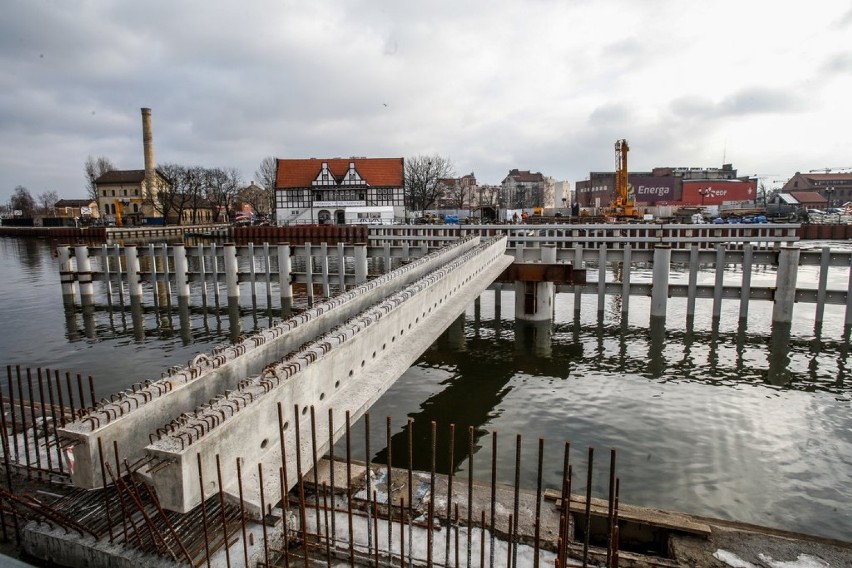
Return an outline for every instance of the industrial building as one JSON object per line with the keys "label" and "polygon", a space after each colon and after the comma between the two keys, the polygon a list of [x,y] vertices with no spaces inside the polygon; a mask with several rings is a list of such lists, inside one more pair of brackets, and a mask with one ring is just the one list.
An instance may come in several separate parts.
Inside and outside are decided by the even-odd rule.
{"label": "industrial building", "polygon": [[[726,164],[719,168],[677,167],[658,167],[649,172],[628,172],[629,193],[639,207],[664,206],[709,206],[736,205],[743,206],[754,205],[757,195],[757,178],[737,177],[737,170],[730,164]],[[577,182],[575,187],[576,201],[581,207],[592,208],[606,207],[615,199],[615,172],[590,172],[589,179]]]}

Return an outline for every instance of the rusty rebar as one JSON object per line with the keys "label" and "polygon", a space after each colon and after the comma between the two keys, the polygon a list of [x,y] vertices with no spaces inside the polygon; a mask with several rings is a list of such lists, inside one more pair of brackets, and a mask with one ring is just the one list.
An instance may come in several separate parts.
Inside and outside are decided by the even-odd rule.
{"label": "rusty rebar", "polygon": [[[318,495],[319,488],[318,473],[318,456],[317,443],[316,426],[315,409],[314,405],[310,405],[311,442],[314,487],[315,495]],[[316,526],[318,537],[322,536],[320,528],[320,510],[318,498],[315,500],[317,501],[315,509],[316,513]]]}
{"label": "rusty rebar", "polygon": [[89,375],[88,379],[90,394],[92,405],[93,410],[97,408],[97,400],[95,392],[93,376]]}
{"label": "rusty rebar", "polygon": [[495,544],[496,522],[496,471],[497,451],[498,447],[497,442],[497,432],[493,430],[492,435],[491,470],[491,483],[490,506],[490,550],[489,554],[490,566],[494,566],[495,558]]}
{"label": "rusty rebar", "polygon": [[349,550],[349,560],[350,566],[354,566],[354,541],[352,491],[351,450],[351,439],[350,416],[350,410],[345,411],[345,425],[346,457],[347,487],[346,493],[347,497],[348,530]]}
{"label": "rusty rebar", "polygon": [[539,568],[540,536],[540,530],[542,487],[542,476],[543,462],[544,442],[544,438],[539,438],[538,449],[537,472],[537,483],[534,526],[534,547],[533,568]]}
{"label": "rusty rebar", "polygon": [[329,451],[329,460],[330,466],[329,470],[330,484],[330,493],[332,502],[333,510],[331,517],[331,538],[336,541],[336,515],[334,514],[335,506],[335,475],[334,436],[333,408],[328,408],[328,421],[329,437],[328,441]]}
{"label": "rusty rebar", "polygon": [[367,509],[367,543],[368,545],[367,556],[371,557],[373,542],[373,523],[371,517],[371,508],[369,505],[372,494],[372,478],[370,444],[370,414],[368,410],[364,415],[365,456],[366,473]]}
{"label": "rusty rebar", "polygon": [[215,455],[216,462],[218,489],[221,512],[221,515],[226,563],[229,568],[231,566],[228,537],[228,527],[225,506],[220,459],[219,453]]}
{"label": "rusty rebar", "polygon": [[404,501],[404,497],[400,496],[399,510],[400,514],[400,568],[405,568],[405,520],[404,507],[405,505]]}
{"label": "rusty rebar", "polygon": [[64,469],[62,456],[59,448],[60,444],[59,433],[59,428],[56,417],[56,408],[54,404],[54,400],[50,369],[48,369],[46,375],[46,379],[49,398],[49,403],[51,411],[51,419],[53,426],[54,437],[57,450],[57,461],[60,474],[64,474]]}
{"label": "rusty rebar", "polygon": [[[459,514],[458,503],[456,503],[454,507],[455,531],[454,530],[455,536],[455,568],[459,568],[459,527],[460,529],[459,520]],[[448,527],[448,531],[450,531],[450,527]]]}
{"label": "rusty rebar", "polygon": [[[3,460],[6,480],[9,493],[12,493],[12,486],[8,438],[8,432],[6,427],[5,412],[0,412],[2,415],[2,420],[0,420],[0,428],[2,428],[2,438]],[[15,534],[16,542],[20,543],[20,528],[18,522],[17,513],[14,507],[10,507],[12,516]],[[5,536],[5,519],[4,521],[4,538]],[[0,395],[0,400],[2,400],[2,395]],[[11,391],[11,382],[10,389]]]}
{"label": "rusty rebar", "polygon": [[445,562],[449,566],[449,558],[451,541],[452,513],[452,493],[454,462],[454,447],[455,423],[450,423],[449,428],[448,461],[449,467],[447,477],[447,505],[446,518],[447,532],[445,542]]}
{"label": "rusty rebar", "polygon": [[36,466],[38,470],[38,477],[42,478],[42,469],[40,452],[39,447],[38,422],[36,417],[36,413],[32,375],[31,368],[27,368],[27,380],[29,401],[31,422],[33,437],[33,443],[36,462]]}
{"label": "rusty rebar", "polygon": [[155,494],[146,483],[142,484],[150,500],[154,505],[158,513],[163,519],[172,537],[191,566],[193,565],[193,560],[191,556],[182,541],[175,527],[164,510],[162,508]]}
{"label": "rusty rebar", "polygon": [[619,560],[619,553],[620,547],[619,538],[620,528],[618,523],[620,486],[620,480],[616,477],[615,489],[614,512],[614,519],[615,523],[614,532],[614,544],[612,568],[618,568]]}
{"label": "rusty rebar", "polygon": [[508,520],[507,548],[507,558],[506,567],[511,568],[516,565],[512,563],[513,557],[513,546],[514,528],[515,524],[513,520],[513,513],[509,513]]}
{"label": "rusty rebar", "polygon": [[377,492],[374,490],[372,494],[372,502],[373,516],[372,521],[375,538],[374,555],[376,568],[379,568],[379,551],[380,551],[378,534],[378,513]]}
{"label": "rusty rebar", "polygon": [[614,511],[615,489],[616,449],[611,447],[610,452],[609,492],[608,496],[607,549],[607,555],[606,566],[611,568],[612,558],[613,539],[614,525]]}
{"label": "rusty rebar", "polygon": [[289,568],[289,539],[288,516],[287,508],[288,494],[286,486],[287,481],[285,468],[283,466],[279,468],[279,474],[280,490],[282,497],[282,517],[284,541],[283,548],[285,568]]}
{"label": "rusty rebar", "polygon": [[322,484],[323,508],[323,514],[325,529],[325,549],[327,564],[328,568],[331,568],[331,548],[329,526],[329,513],[328,508],[327,485],[324,480]]}
{"label": "rusty rebar", "polygon": [[27,432],[25,406],[23,384],[19,365],[16,365],[16,375],[18,387],[19,403],[20,407],[21,429],[23,437],[23,446],[25,457],[27,475],[29,480],[31,476],[31,465],[29,451],[29,444]]}
{"label": "rusty rebar", "polygon": [[516,438],[515,473],[514,484],[514,525],[512,547],[512,566],[517,566],[517,560],[518,528],[520,512],[519,510],[520,500],[520,466],[521,458],[522,436],[517,433]]}
{"label": "rusty rebar", "polygon": [[83,388],[82,375],[78,373],[76,376],[78,389],[80,400],[80,416],[87,412],[88,410],[85,404],[84,392]]}
{"label": "rusty rebar", "polygon": [[[104,456],[101,437],[97,437],[97,441],[98,449],[104,497],[104,504],[107,520],[108,528],[109,542],[112,543],[114,539],[110,508],[110,499],[109,499]],[[127,540],[126,533],[125,535],[125,541]]]}
{"label": "rusty rebar", "polygon": [[467,540],[467,568],[471,568],[472,560],[472,527],[473,491],[473,466],[474,444],[474,426],[469,426],[468,431],[469,435],[468,446],[468,476],[467,499]]}
{"label": "rusty rebar", "polygon": [[208,524],[206,506],[206,501],[204,489],[204,483],[202,463],[200,452],[196,452],[199,486],[203,527],[205,556],[205,560],[208,568],[210,568],[210,545],[208,531]]}
{"label": "rusty rebar", "polygon": [[66,381],[66,386],[68,391],[69,397],[69,404],[71,412],[71,421],[74,421],[77,417],[74,401],[73,390],[71,380],[71,373],[66,371],[65,375]]}
{"label": "rusty rebar", "polygon": [[560,522],[557,553],[557,560],[560,566],[565,566],[565,556],[567,551],[565,546],[569,532],[570,515],[569,502],[570,504],[569,485],[570,451],[570,442],[565,442],[564,447],[562,476],[561,491],[561,498],[560,502],[562,511]]}
{"label": "rusty rebar", "polygon": [[[14,385],[12,377],[11,365],[7,365],[7,373],[9,388],[9,397],[12,428],[12,436],[14,444],[15,460],[16,463],[20,463],[20,459],[19,452],[17,435],[16,416],[14,392]],[[3,412],[4,417],[5,419],[5,412]]]}
{"label": "rusty rebar", "polygon": [[[152,540],[158,552],[160,548],[159,542],[163,547],[173,559],[176,560],[177,556],[168,544],[165,538],[161,532],[152,521],[146,510],[134,481],[132,473],[126,460],[124,460],[125,468],[127,472],[127,478],[129,482],[125,484],[128,494],[142,515]],[[121,482],[120,476],[118,481]]]}
{"label": "rusty rebar", "polygon": [[437,428],[436,421],[431,421],[431,437],[430,442],[431,456],[430,479],[430,497],[428,506],[427,523],[427,567],[432,568],[433,564],[433,527],[434,511],[435,489],[436,460]]}
{"label": "rusty rebar", "polygon": [[[484,568],[485,564],[485,530],[486,524],[485,511],[483,508],[481,511],[481,519],[480,536],[481,540],[480,547],[480,567]],[[471,525],[468,530],[471,531],[473,530]]]}
{"label": "rusty rebar", "polygon": [[54,370],[54,378],[56,386],[58,403],[59,404],[61,425],[64,427],[66,423],[65,410],[61,383],[59,370]]}
{"label": "rusty rebar", "polygon": [[[267,513],[264,493],[263,472],[262,463],[258,462],[258,467],[259,490],[261,503],[261,522],[264,544],[264,563],[265,567],[269,567],[269,551],[268,538],[266,524],[266,519]],[[307,546],[305,546],[305,556],[307,560]]]}
{"label": "rusty rebar", "polygon": [[[244,504],[244,498],[241,467],[241,458],[237,457],[236,462],[239,500],[239,505],[244,557],[244,564],[247,568],[249,564],[248,548],[249,544],[247,536],[245,511]],[[285,518],[285,551],[286,549],[287,542],[286,533],[286,516]]]}
{"label": "rusty rebar", "polygon": [[[390,559],[392,547],[392,508],[393,504],[392,485],[392,446],[391,441],[392,421],[391,416],[387,416],[386,421],[386,436],[387,466],[387,516],[388,520],[387,524],[388,540],[388,553]],[[402,515],[402,509],[399,514]]]}
{"label": "rusty rebar", "polygon": [[593,475],[594,448],[590,446],[588,452],[587,480],[584,527],[583,552],[583,568],[588,567],[588,552],[590,536],[591,520],[591,503]]}
{"label": "rusty rebar", "polygon": [[[120,476],[120,469],[118,474],[113,473],[111,465],[107,462],[106,469],[109,476],[117,490],[117,494],[122,512],[123,517],[128,520],[138,548],[143,549],[142,539],[132,514],[128,514],[129,509],[126,503],[122,492],[118,484],[116,475]],[[130,544],[126,536],[125,538],[125,543]]]}
{"label": "rusty rebar", "polygon": [[49,440],[49,432],[45,402],[42,368],[37,368],[37,377],[39,392],[39,399],[42,422],[42,426],[44,430],[44,434],[46,454],[47,469],[51,471],[53,470],[51,452]]}
{"label": "rusty rebar", "polygon": [[299,407],[297,403],[294,407],[295,424],[297,477],[299,490],[300,508],[300,520],[301,526],[305,568],[309,568],[307,530],[306,511],[304,481],[302,471],[300,422],[299,413]]}

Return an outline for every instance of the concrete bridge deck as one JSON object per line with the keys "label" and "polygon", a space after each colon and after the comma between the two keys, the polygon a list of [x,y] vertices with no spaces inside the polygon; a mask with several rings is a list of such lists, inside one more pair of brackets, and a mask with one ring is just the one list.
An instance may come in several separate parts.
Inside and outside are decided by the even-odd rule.
{"label": "concrete bridge deck", "polygon": [[[505,238],[483,242],[472,236],[367,283],[238,344],[207,355],[199,355],[184,368],[171,370],[168,377],[120,394],[110,403],[101,405],[59,431],[65,443],[73,447],[75,465],[72,478],[76,486],[92,488],[103,484],[102,463],[114,463],[118,458],[149,463],[145,471],[165,508],[186,512],[202,502],[201,490],[212,491],[217,483],[203,489],[197,483],[200,468],[207,480],[216,480],[216,459],[231,463],[238,457],[246,461],[246,471],[254,472],[258,463],[280,464],[282,453],[286,453],[288,470],[297,471],[296,455],[306,459],[311,446],[306,438],[298,439],[300,418],[304,425],[309,407],[323,411],[333,405],[340,410],[333,438],[341,436],[345,412],[355,421],[431,343],[512,261],[505,253]],[[266,486],[269,496],[280,496],[280,486],[273,477]],[[255,513],[259,513],[260,501],[252,494],[243,497]],[[228,493],[236,495],[236,479],[230,478],[221,482]],[[300,447],[299,454],[281,449]],[[281,436],[274,424],[281,424]]]}

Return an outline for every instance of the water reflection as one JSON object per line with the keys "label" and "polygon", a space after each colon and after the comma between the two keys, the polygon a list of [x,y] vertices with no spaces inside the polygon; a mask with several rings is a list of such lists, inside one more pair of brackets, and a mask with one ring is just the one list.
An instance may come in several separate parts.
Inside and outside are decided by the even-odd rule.
{"label": "water reflection", "polygon": [[153,339],[168,340],[178,336],[185,347],[200,341],[215,339],[237,342],[244,334],[272,326],[278,319],[291,316],[292,310],[262,310],[242,307],[236,302],[229,302],[226,306],[219,308],[211,306],[192,306],[186,298],[179,298],[175,307],[170,302],[148,307],[137,298],[129,298],[128,305],[117,304],[99,305],[88,304],[81,306],[64,303],[65,336],[70,343],[85,340],[98,341],[129,337],[139,344]]}
{"label": "water reflection", "polygon": [[[845,386],[849,341],[821,342],[815,355],[812,341],[791,338],[791,325],[774,325],[768,335],[749,332],[745,321],[740,321],[736,331],[721,331],[717,322],[708,330],[689,328],[682,330],[667,329],[663,318],[651,318],[648,328],[632,327],[625,323],[588,325],[579,321],[531,324],[501,318],[501,304],[495,301],[493,318],[484,317],[479,303],[452,324],[416,363],[415,368],[441,370],[444,377],[431,395],[403,417],[397,414],[393,420],[412,419],[413,466],[427,471],[431,466],[431,422],[438,423],[437,447],[449,448],[449,424],[456,424],[453,462],[445,451],[436,456],[437,471],[459,470],[468,458],[468,427],[474,427],[474,451],[478,451],[485,428],[495,420],[518,382],[540,380],[561,382],[582,379],[590,373],[628,377],[639,376],[658,383],[691,383],[738,388],[743,385],[761,385],[775,389],[810,392],[821,391],[850,395]],[[394,466],[408,466],[408,431],[403,427],[393,434],[391,444]],[[385,449],[374,455],[382,464],[386,459]],[[382,412],[381,400],[375,412]]]}

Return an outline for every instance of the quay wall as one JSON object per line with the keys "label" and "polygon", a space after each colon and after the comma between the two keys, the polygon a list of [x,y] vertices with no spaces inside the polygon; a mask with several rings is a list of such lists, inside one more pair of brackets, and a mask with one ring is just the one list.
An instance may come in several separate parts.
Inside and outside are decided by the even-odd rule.
{"label": "quay wall", "polygon": [[[366,242],[369,235],[390,230],[420,231],[424,229],[442,230],[448,237],[474,233],[486,236],[501,234],[509,229],[562,227],[577,229],[590,226],[587,224],[553,225],[437,225],[399,226],[314,225],[239,227],[224,225],[194,226],[147,226],[120,228],[92,227],[20,227],[0,226],[0,236],[17,237],[47,238],[72,242],[82,241],[115,242],[128,239],[205,237],[234,239],[238,242],[286,242],[297,244],[308,242]],[[795,235],[801,240],[843,240],[852,239],[852,224],[803,224],[790,226],[795,227]],[[720,230],[743,226],[741,225],[679,225],[670,226]],[[661,226],[654,224],[631,224],[630,227],[645,227],[653,229]],[[774,224],[749,226],[770,228],[778,226]],[[600,225],[611,229],[618,225]]]}

